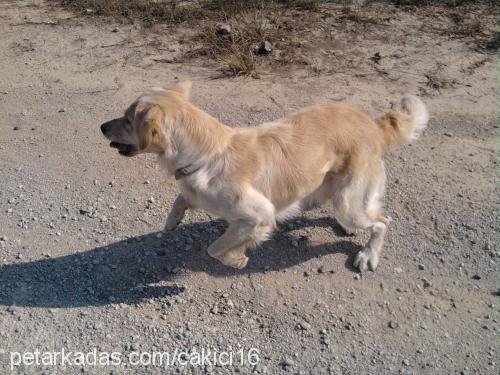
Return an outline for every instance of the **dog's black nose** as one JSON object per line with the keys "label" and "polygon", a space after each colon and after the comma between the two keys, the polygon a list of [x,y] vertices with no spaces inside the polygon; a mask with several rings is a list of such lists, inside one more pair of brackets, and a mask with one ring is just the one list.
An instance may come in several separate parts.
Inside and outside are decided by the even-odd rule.
{"label": "dog's black nose", "polygon": [[100,127],[102,133],[105,134],[106,134],[106,130],[107,132],[109,122],[105,122],[107,123],[103,123]]}

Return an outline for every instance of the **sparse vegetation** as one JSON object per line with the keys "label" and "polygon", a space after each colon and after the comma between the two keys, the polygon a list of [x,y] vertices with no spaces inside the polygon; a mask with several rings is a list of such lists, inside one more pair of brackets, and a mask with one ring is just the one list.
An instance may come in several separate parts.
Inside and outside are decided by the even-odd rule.
{"label": "sparse vegetation", "polygon": [[[413,11],[417,9],[424,18],[432,15],[435,19],[432,23],[423,23],[422,32],[445,33],[457,38],[467,37],[475,40],[476,47],[485,50],[497,50],[498,42],[494,35],[494,21],[495,5],[489,0],[481,1],[485,7],[475,7],[474,13],[467,11],[470,0],[427,0],[423,1],[405,0],[385,0],[386,7],[382,13],[375,10],[382,0],[353,1],[343,0],[332,1],[310,0],[204,0],[197,1],[158,0],[54,0],[86,14],[121,18],[128,22],[139,22],[148,28],[157,24],[177,25],[186,23],[194,33],[185,40],[191,46],[177,58],[177,62],[204,57],[222,63],[224,72],[233,75],[245,75],[258,76],[258,68],[270,65],[289,66],[307,66],[312,74],[324,73],[322,58],[332,54],[314,46],[318,41],[310,40],[321,31],[322,38],[332,38],[331,28],[357,33],[375,31],[380,27],[391,25],[391,8],[387,8],[387,3]],[[274,50],[272,54],[262,56],[256,53],[257,47],[265,41],[270,42]],[[226,23],[232,30],[226,35],[217,34],[216,29],[219,23]],[[337,69],[351,62],[345,61],[335,65]],[[478,15],[478,9],[483,9],[482,13]],[[437,11],[439,17],[434,17]]]}

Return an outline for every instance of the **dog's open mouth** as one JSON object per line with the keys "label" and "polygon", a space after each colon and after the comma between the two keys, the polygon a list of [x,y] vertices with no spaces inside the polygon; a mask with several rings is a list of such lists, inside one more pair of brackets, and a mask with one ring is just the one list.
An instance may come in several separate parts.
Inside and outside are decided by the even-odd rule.
{"label": "dog's open mouth", "polygon": [[110,147],[118,149],[119,154],[123,155],[124,156],[132,156],[136,154],[137,148],[133,145],[116,142],[110,142]]}

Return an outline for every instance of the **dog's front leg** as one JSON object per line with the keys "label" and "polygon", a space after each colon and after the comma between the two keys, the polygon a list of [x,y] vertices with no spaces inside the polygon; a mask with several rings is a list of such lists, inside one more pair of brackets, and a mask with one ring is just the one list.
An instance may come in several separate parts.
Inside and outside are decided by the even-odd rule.
{"label": "dog's front leg", "polygon": [[225,265],[240,269],[245,267],[248,261],[248,257],[245,256],[246,247],[251,241],[251,236],[254,232],[257,225],[256,221],[251,219],[242,219],[231,222],[225,233],[209,246],[208,251],[209,255],[219,260]]}
{"label": "dog's front leg", "polygon": [[185,197],[181,194],[179,194],[174,202],[173,206],[168,216],[164,229],[164,233],[169,233],[177,227],[184,217],[186,210],[191,207],[189,203]]}

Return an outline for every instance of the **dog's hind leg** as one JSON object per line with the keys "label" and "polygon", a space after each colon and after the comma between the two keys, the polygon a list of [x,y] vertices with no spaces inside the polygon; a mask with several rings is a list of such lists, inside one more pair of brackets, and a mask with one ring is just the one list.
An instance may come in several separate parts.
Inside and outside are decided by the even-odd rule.
{"label": "dog's hind leg", "polygon": [[168,234],[170,232],[175,229],[184,217],[186,210],[191,207],[189,203],[185,197],[181,193],[177,197],[167,218],[166,224],[164,228],[164,232]]}
{"label": "dog's hind leg", "polygon": [[382,216],[378,216],[370,225],[371,235],[370,240],[363,250],[359,251],[354,260],[353,265],[362,272],[368,269],[375,270],[378,266],[380,254],[382,249],[384,239],[388,225],[388,220]]}
{"label": "dog's hind leg", "polygon": [[361,271],[365,271],[368,269],[375,270],[378,265],[385,235],[388,226],[389,220],[382,216],[380,200],[383,194],[385,179],[385,174],[375,180],[368,180],[365,184],[358,182],[344,187],[334,200],[335,212],[337,220],[343,228],[348,230],[365,229],[370,229],[371,233],[370,239],[364,249],[359,252],[356,256],[353,265]]}

